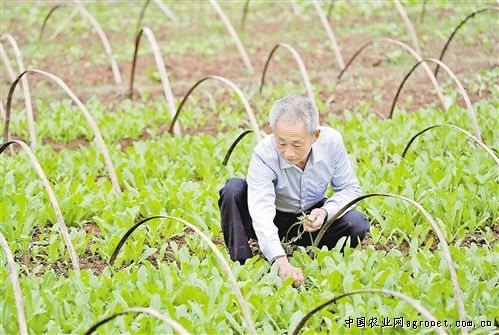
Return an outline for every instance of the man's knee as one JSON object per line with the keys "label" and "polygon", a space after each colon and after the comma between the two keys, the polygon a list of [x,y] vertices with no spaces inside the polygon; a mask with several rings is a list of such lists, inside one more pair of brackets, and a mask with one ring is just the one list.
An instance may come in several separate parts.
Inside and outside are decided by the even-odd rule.
{"label": "man's knee", "polygon": [[346,214],[345,214],[343,218],[349,225],[351,238],[356,240],[360,239],[361,242],[365,237],[370,226],[369,221],[365,218],[363,214],[355,210],[351,210]]}
{"label": "man's knee", "polygon": [[221,201],[223,199],[230,198],[239,199],[246,192],[247,188],[247,184],[245,180],[241,178],[232,178],[227,181],[227,182],[223,188],[219,192]]}

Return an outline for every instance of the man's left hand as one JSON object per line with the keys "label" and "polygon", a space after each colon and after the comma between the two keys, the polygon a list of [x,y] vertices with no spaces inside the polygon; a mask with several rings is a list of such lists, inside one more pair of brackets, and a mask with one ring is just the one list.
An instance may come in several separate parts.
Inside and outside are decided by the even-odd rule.
{"label": "man's left hand", "polygon": [[309,215],[308,220],[305,221],[304,226],[304,230],[307,232],[314,232],[320,229],[326,220],[327,214],[326,210],[322,208],[315,208],[317,209],[313,209]]}

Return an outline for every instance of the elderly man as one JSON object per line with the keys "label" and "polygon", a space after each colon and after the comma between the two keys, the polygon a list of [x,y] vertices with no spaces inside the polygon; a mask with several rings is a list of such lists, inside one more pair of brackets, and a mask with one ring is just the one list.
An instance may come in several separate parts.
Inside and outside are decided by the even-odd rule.
{"label": "elderly man", "polygon": [[[249,238],[257,238],[261,251],[268,260],[278,264],[280,277],[293,276],[295,286],[302,284],[304,279],[302,271],[290,264],[280,241],[285,235],[289,238],[298,235],[298,227],[293,225],[304,212],[309,215],[302,228],[315,238],[322,225],[342,207],[362,193],[361,189],[351,167],[340,133],[332,128],[319,126],[319,114],[315,105],[309,98],[300,96],[288,96],[277,101],[271,109],[269,119],[273,133],[262,140],[254,149],[248,170],[247,179],[231,178],[221,190],[219,202],[224,239],[229,251],[231,259],[242,263],[253,255],[248,244]],[[355,210],[351,209],[332,224],[320,242],[319,247],[325,245],[330,248],[334,247],[341,237],[350,237],[350,247],[354,247],[364,238],[369,227],[369,223],[363,215]],[[307,233],[294,243],[301,245],[311,245],[313,241]],[[332,185],[335,194],[328,199],[324,197],[328,184]]]}

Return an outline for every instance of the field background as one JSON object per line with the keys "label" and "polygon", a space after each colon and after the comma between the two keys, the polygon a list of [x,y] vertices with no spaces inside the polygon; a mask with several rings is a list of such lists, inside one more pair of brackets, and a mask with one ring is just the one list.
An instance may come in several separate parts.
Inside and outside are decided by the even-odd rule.
{"label": "field background", "polygon": [[[179,117],[182,137],[168,133],[172,119],[151,48],[144,35],[140,43],[132,99],[128,93],[138,21],[145,2],[83,1],[84,7],[97,21],[108,38],[123,81],[117,85],[96,31],[79,13],[66,23],[74,8],[72,2],[2,1],[0,21],[3,47],[17,76],[20,71],[5,33],[15,37],[26,68],[43,70],[60,77],[84,104],[100,129],[123,192],[114,190],[97,142],[81,111],[57,85],[38,74],[27,74],[33,103],[37,144],[31,147],[53,189],[82,271],[74,270],[61,229],[43,185],[24,150],[14,145],[2,153],[1,162],[0,230],[14,257],[28,333],[84,333],[94,322],[132,307],[148,307],[181,324],[189,333],[247,333],[251,331],[226,269],[201,237],[178,221],[159,219],[148,221],[129,237],[112,266],[109,260],[122,236],[138,220],[159,214],[182,218],[202,231],[229,261],[220,227],[218,191],[229,177],[244,177],[256,138],[252,133],[239,142],[226,167],[221,161],[238,135],[251,127],[239,96],[219,82],[210,79],[193,90]],[[246,47],[254,70],[249,72],[221,19],[209,1],[164,1],[178,21],[171,21],[152,0],[146,9],[140,26],[152,30],[164,61],[176,106],[197,81],[209,75],[223,76],[238,86],[247,98],[260,128],[268,133],[268,111],[276,99],[290,94],[308,94],[295,61],[287,49],[279,48],[271,59],[263,89],[259,92],[262,71],[271,49],[280,42],[294,47],[305,63],[322,123],[340,130],[364,193],[389,193],[415,200],[425,208],[448,243],[471,334],[491,334],[499,328],[499,246],[498,165],[491,156],[499,153],[499,54],[497,2],[401,1],[413,25],[424,57],[438,58],[448,38],[463,19],[479,9],[490,8],[470,19],[456,34],[443,59],[462,84],[476,113],[483,143],[491,149],[491,155],[464,133],[449,127],[434,128],[417,138],[404,158],[401,153],[413,135],[434,124],[453,124],[476,136],[466,106],[455,83],[441,68],[437,77],[448,107],[446,112],[421,66],[411,75],[401,92],[392,118],[388,118],[397,87],[417,61],[400,47],[380,42],[369,45],[341,77],[333,49],[311,1],[279,2],[249,1],[246,19],[242,25],[244,1],[218,2]],[[373,197],[359,202],[357,207],[371,220],[372,229],[362,246],[343,255],[337,250],[315,250],[289,249],[291,263],[303,269],[307,284],[298,289],[279,279],[276,268],[257,255],[244,265],[229,262],[257,333],[291,334],[303,316],[323,302],[348,292],[369,288],[398,291],[420,302],[438,320],[447,320],[454,326],[444,331],[458,334],[459,304],[444,247],[428,220],[415,206],[395,198]],[[368,326],[369,319],[387,319],[426,320],[408,302],[385,295],[367,293],[344,298],[315,314],[302,328],[302,334],[381,333],[431,333],[435,330]],[[365,43],[375,38],[392,38],[413,46],[409,32],[393,2],[353,2],[340,0],[319,2],[333,30],[345,62]],[[0,257],[0,333],[21,333],[7,256]],[[119,316],[96,330],[101,333],[171,333],[174,329],[145,313],[131,313]],[[30,143],[22,86],[18,85],[13,95],[9,137]],[[0,96],[4,109],[12,80],[1,63]],[[366,329],[345,326],[345,320],[366,317]],[[49,11],[62,3],[47,20],[42,37],[41,29]]]}

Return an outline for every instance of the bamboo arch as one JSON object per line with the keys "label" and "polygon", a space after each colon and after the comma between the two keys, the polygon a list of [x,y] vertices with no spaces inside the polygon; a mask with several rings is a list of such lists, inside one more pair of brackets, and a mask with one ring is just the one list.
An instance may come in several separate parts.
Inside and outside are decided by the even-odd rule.
{"label": "bamboo arch", "polygon": [[[166,4],[165,4],[160,0],[154,0],[154,1],[163,13],[167,16],[175,23],[179,22],[178,21],[174,14],[171,11]],[[146,0],[141,10],[138,21],[137,22],[136,30],[138,31],[142,25],[142,21],[145,14],[145,12],[150,2],[150,0]]]}
{"label": "bamboo arch", "polygon": [[372,197],[387,197],[399,199],[408,202],[416,207],[420,211],[430,224],[435,232],[442,246],[444,254],[444,257],[448,267],[456,298],[457,308],[458,306],[459,319],[465,321],[466,317],[462,293],[458,280],[456,271],[452,259],[448,245],[442,232],[429,212],[427,212],[421,204],[411,199],[398,195],[383,193],[374,193],[370,194],[366,194],[356,198],[349,202],[339,209],[337,213],[332,216],[322,227],[316,237],[313,244],[316,248],[327,230],[334,222],[337,219],[351,207],[362,200]]}
{"label": "bamboo arch", "polygon": [[246,67],[249,73],[252,74],[254,70],[247,52],[239,38],[238,35],[227,17],[222,9],[219,5],[215,0],[208,0],[213,7],[223,22],[226,28],[229,32],[236,45]]}
{"label": "bamboo arch", "polygon": [[112,266],[121,248],[124,244],[129,236],[140,226],[153,219],[170,219],[181,223],[191,229],[203,239],[214,253],[216,257],[227,274],[228,277],[243,313],[245,320],[247,324],[249,333],[253,335],[257,333],[256,332],[250,313],[249,307],[241,292],[236,279],[229,265],[221,253],[211,239],[194,225],[180,218],[166,215],[159,215],[153,216],[141,220],[132,226],[124,235],[119,242],[109,261]]}
{"label": "bamboo arch", "polygon": [[[298,335],[300,331],[303,327],[308,319],[310,319],[314,314],[322,309],[327,306],[336,302],[341,299],[351,295],[367,293],[375,293],[389,295],[401,299],[409,304],[428,320],[432,321],[436,324],[438,323],[437,319],[425,308],[421,304],[420,302],[400,292],[384,289],[362,289],[345,293],[329,300],[315,308],[304,316],[298,324],[292,334],[293,335]],[[443,335],[447,334],[444,329],[439,325],[436,329],[438,334]]]}
{"label": "bamboo arch", "polygon": [[414,48],[418,54],[422,54],[418,39],[411,21],[404,8],[401,4],[399,0],[394,0],[395,6],[396,7],[406,26],[409,32],[410,37],[411,37]]}
{"label": "bamboo arch", "polygon": [[5,69],[9,78],[11,82],[14,81],[16,76],[14,71],[10,63],[9,57],[8,56],[4,48],[3,43],[0,43],[0,56],[5,67]]}
{"label": "bamboo arch", "polygon": [[449,75],[454,81],[464,101],[469,115],[472,122],[472,126],[479,140],[482,141],[481,134],[478,124],[477,118],[469,97],[460,81],[455,75],[448,67],[446,64],[436,59],[430,58],[423,58],[417,62],[404,78],[401,83],[397,91],[392,104],[389,117],[390,118],[392,117],[396,103],[398,99],[400,93],[405,83],[409,77],[417,67],[421,64],[426,64],[427,61],[434,62],[441,66]]}
{"label": "bamboo arch", "polygon": [[[441,53],[438,60],[442,61],[445,53],[450,43],[460,28],[470,19],[474,17],[474,16],[489,10],[498,11],[499,11],[499,7],[488,7],[481,9],[474,12],[470,14],[463,20],[459,23],[452,33],[444,46]],[[437,63],[434,74],[436,78],[437,77],[439,69],[439,64]]]}
{"label": "bamboo arch", "polygon": [[19,334],[24,335],[28,335],[26,320],[24,312],[24,304],[20,288],[15,262],[12,253],[6,240],[2,233],[0,231],[0,243],[6,257],[9,273],[10,280],[13,288],[14,297],[17,313],[18,324],[19,330]]}
{"label": "bamboo arch", "polygon": [[[24,77],[21,81],[25,103],[27,122],[30,139],[30,143],[33,148],[37,145],[36,137],[32,104],[30,91],[29,84],[27,77]],[[15,54],[19,69],[19,73],[23,73],[26,70],[21,52],[14,37],[7,33],[6,33],[1,36],[0,41],[7,40],[10,44]],[[6,67],[8,73],[12,83],[15,81],[16,77],[15,73],[10,65],[10,62],[6,53],[3,46],[0,42],[2,58]]]}
{"label": "bamboo arch", "polygon": [[164,14],[170,18],[175,24],[176,22],[177,24],[178,20],[165,3],[162,2],[164,1],[158,0],[154,0],[154,1],[156,4]]}
{"label": "bamboo arch", "polygon": [[249,10],[249,6],[250,0],[245,0],[244,6],[243,8],[243,12],[241,20],[241,25],[240,23],[241,30],[244,30],[244,28],[247,16]]}
{"label": "bamboo arch", "polygon": [[222,82],[234,91],[238,96],[243,104],[248,116],[251,125],[256,134],[258,141],[262,139],[262,137],[254,114],[248,101],[242,92],[234,83],[227,79],[223,77],[219,76],[215,76],[211,75],[203,78],[193,85],[186,94],[180,103],[178,107],[169,129],[170,134],[174,133],[173,132],[173,128],[180,113],[182,109],[188,98],[195,88],[205,81],[211,79]]}
{"label": "bamboo arch", "polygon": [[79,265],[79,261],[68,233],[66,224],[65,223],[55,195],[45,174],[38,161],[36,157],[27,144],[22,141],[16,140],[12,140],[2,144],[0,148],[0,154],[4,152],[6,148],[13,144],[17,144],[21,146],[28,155],[32,164],[41,180],[54,210],[57,221],[60,227],[60,231],[62,235],[69,252],[74,271],[79,274],[80,270]]}
{"label": "bamboo arch", "polygon": [[312,86],[310,82],[307,70],[303,61],[298,52],[290,45],[286,43],[280,43],[275,45],[271,51],[266,61],[263,71],[259,90],[261,95],[265,81],[265,77],[270,61],[272,57],[279,47],[282,47],[286,49],[291,53],[295,60],[300,70],[303,80],[305,86],[309,97],[313,101],[315,101],[314,98]]}
{"label": "bamboo arch", "polygon": [[35,69],[31,69],[23,72],[17,78],[10,86],[7,100],[6,111],[6,117],[4,131],[4,142],[9,141],[9,130],[11,106],[13,93],[18,83],[23,77],[25,75],[29,73],[36,73],[49,78],[61,87],[77,105],[84,115],[94,134],[98,147],[102,154],[109,172],[110,177],[113,187],[117,192],[121,192],[121,190],[114,167],[99,129],[93,118],[79,98],[75,95],[62,79],[48,72]]}
{"label": "bamboo arch", "polygon": [[164,323],[172,328],[180,334],[185,335],[189,334],[187,330],[180,324],[176,321],[165,316],[153,309],[148,307],[133,307],[119,312],[107,317],[93,325],[83,334],[85,335],[89,335],[96,331],[98,327],[108,322],[121,315],[132,313],[144,313],[149,315],[164,322]]}
{"label": "bamboo arch", "polygon": [[[142,34],[145,34],[148,40],[154,55],[155,62],[160,76],[163,88],[163,92],[169,109],[170,116],[174,117],[176,109],[175,106],[175,101],[171,87],[169,81],[168,76],[164,62],[160,52],[160,50],[153,33],[148,27],[143,27],[137,35],[135,42],[134,56],[133,57],[131,72],[131,77],[129,87],[129,97],[132,98],[133,96],[133,86],[134,82],[137,59],[138,50]],[[174,130],[175,135],[181,135],[180,127],[177,124]]]}
{"label": "bamboo arch", "polygon": [[434,125],[426,128],[414,135],[410,140],[406,146],[403,151],[402,156],[404,158],[411,145],[416,139],[416,138],[430,130],[440,127],[445,127],[456,130],[464,134],[471,139],[489,154],[499,167],[499,159],[490,148],[486,145],[480,140],[471,134],[467,131],[461,128],[451,124],[437,124],[439,125]]}
{"label": "bamboo arch", "polygon": [[[423,59],[417,52],[406,44],[400,41],[394,39],[388,38],[376,38],[367,42],[356,51],[351,58],[347,63],[344,69],[338,75],[337,79],[340,80],[343,75],[348,69],[352,63],[357,57],[361,52],[369,46],[375,43],[380,43],[380,42],[393,44],[398,46],[402,48],[411,54],[415,58],[419,61]],[[429,66],[425,63],[423,63],[423,67],[433,85],[445,111],[448,111],[442,91],[434,75]]]}
{"label": "bamboo arch", "polygon": [[328,20],[323,11],[318,1],[316,0],[312,0],[312,4],[313,4],[318,14],[322,24],[325,30],[332,45],[334,53],[335,53],[336,61],[341,71],[345,68],[345,64],[339,47],[336,40],[335,36],[330,25],[329,24]]}
{"label": "bamboo arch", "polygon": [[38,44],[42,41],[45,28],[48,21],[52,14],[59,8],[63,6],[74,6],[76,11],[78,11],[82,16],[85,19],[90,23],[98,35],[102,45],[108,58],[112,71],[114,80],[116,85],[122,85],[122,80],[121,73],[118,65],[113,55],[111,47],[108,39],[106,35],[100,25],[94,17],[85,9],[81,3],[77,2],[74,4],[59,4],[53,7],[49,12],[45,18],[40,32]]}

